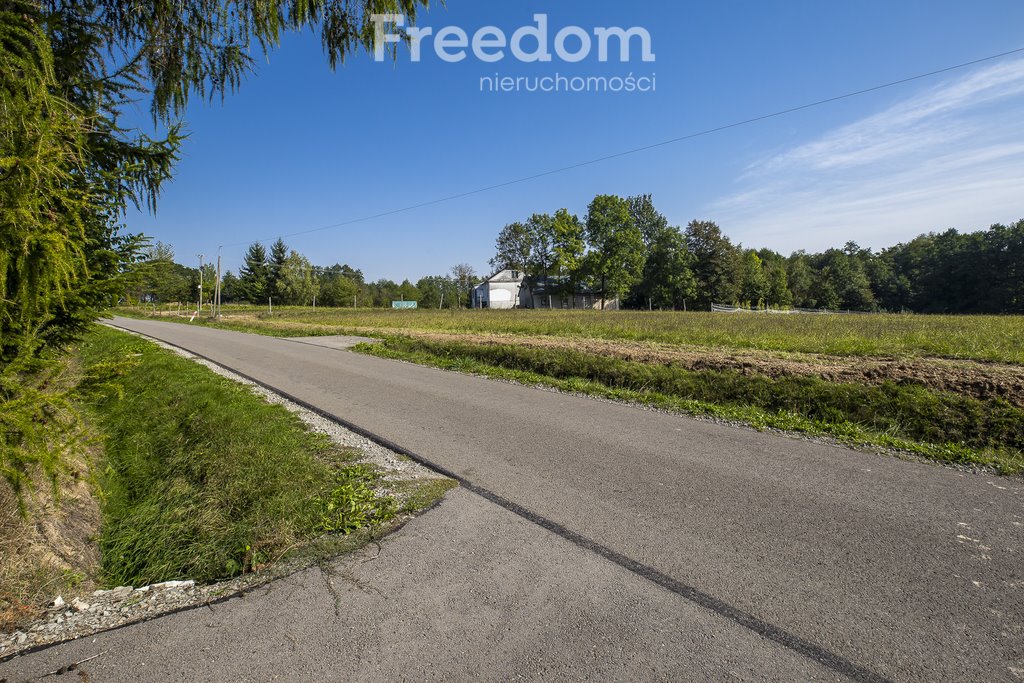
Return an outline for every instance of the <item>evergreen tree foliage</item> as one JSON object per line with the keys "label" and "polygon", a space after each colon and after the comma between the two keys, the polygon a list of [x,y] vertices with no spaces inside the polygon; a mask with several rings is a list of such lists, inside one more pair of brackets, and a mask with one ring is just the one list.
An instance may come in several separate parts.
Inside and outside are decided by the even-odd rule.
{"label": "evergreen tree foliage", "polygon": [[[48,356],[80,336],[104,308],[114,303],[138,274],[128,267],[136,260],[144,241],[125,232],[120,222],[129,204],[154,209],[161,186],[170,178],[184,139],[181,118],[191,96],[219,98],[236,89],[255,64],[253,49],[266,53],[278,45],[284,32],[316,28],[331,66],[358,50],[372,48],[375,35],[371,14],[402,13],[412,21],[426,0],[273,0],[258,3],[217,0],[141,3],[124,0],[3,0],[0,4],[0,377],[0,473],[10,482],[23,481],[33,463],[52,462],[39,455],[43,443],[27,425],[56,425],[56,396],[43,400],[35,389]],[[154,123],[167,131],[160,140],[124,126],[123,108],[136,102],[148,106]],[[43,468],[54,475],[56,466]]]}
{"label": "evergreen tree foliage", "polygon": [[267,300],[269,277],[269,269],[266,250],[261,243],[257,242],[249,246],[243,258],[243,265],[239,270],[238,285],[241,298],[253,304],[261,304]]}
{"label": "evergreen tree foliage", "polygon": [[247,299],[243,294],[241,284],[239,278],[230,271],[228,271],[223,274],[221,281],[221,303],[238,303]]}
{"label": "evergreen tree foliage", "polygon": [[283,286],[283,279],[285,272],[285,268],[289,254],[289,249],[282,239],[278,238],[271,247],[267,263],[266,296],[281,300],[284,295]]}

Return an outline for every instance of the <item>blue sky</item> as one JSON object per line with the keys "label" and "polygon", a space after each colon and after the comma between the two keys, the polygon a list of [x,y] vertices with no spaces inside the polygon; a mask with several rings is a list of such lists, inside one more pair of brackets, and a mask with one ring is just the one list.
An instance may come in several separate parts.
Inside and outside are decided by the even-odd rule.
{"label": "blue sky", "polygon": [[[511,58],[488,64],[470,55],[459,64],[442,61],[426,41],[421,62],[413,63],[404,47],[396,63],[379,63],[361,53],[331,73],[315,33],[291,35],[225,103],[194,100],[186,117],[191,133],[174,181],[162,194],[156,215],[131,212],[128,227],[173,245],[179,261],[193,266],[197,253],[214,256],[222,244],[225,269],[237,269],[246,243],[338,223],[487,186],[1024,46],[1024,4],[1016,0],[819,2],[813,0],[637,3],[586,0],[485,2],[450,0],[419,17],[419,27],[459,26],[471,36],[481,26],[496,25],[509,36],[539,13],[548,15],[550,42],[561,27],[639,26],[649,30],[655,61],[643,62],[637,45],[629,62],[598,62],[596,49],[582,62],[521,63]],[[284,239],[318,264],[348,263],[372,278],[404,279],[442,273],[464,261],[485,272],[497,231],[506,223],[565,207],[582,216],[595,193],[653,193],[656,206],[679,226],[695,218],[715,220],[732,239],[753,247],[819,250],[852,240],[877,249],[933,229],[976,229],[1024,218],[1024,53],[793,114],[408,212]],[[655,76],[655,92],[480,92],[480,77],[501,76]]]}

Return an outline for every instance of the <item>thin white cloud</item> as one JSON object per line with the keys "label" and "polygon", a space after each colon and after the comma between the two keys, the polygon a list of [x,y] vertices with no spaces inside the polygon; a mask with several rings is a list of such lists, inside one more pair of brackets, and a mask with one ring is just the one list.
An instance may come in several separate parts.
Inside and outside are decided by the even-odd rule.
{"label": "thin white cloud", "polygon": [[981,228],[992,222],[1024,217],[1024,121],[1019,113],[1024,94],[1024,60],[1015,60],[982,69],[914,95],[878,113],[840,127],[816,139],[753,163],[740,177],[737,191],[707,206],[707,213],[716,217],[726,230],[752,245],[765,245],[784,250],[799,248],[820,249],[853,239],[870,246],[882,247],[929,230],[955,226],[965,229]]}
{"label": "thin white cloud", "polygon": [[754,165],[753,170],[775,171],[794,166],[806,166],[817,169],[826,169],[870,163],[889,157],[965,137],[977,129],[962,119],[962,114],[1024,93],[1024,59],[993,66],[950,83],[946,83],[891,107],[884,111],[840,128],[818,140]]}

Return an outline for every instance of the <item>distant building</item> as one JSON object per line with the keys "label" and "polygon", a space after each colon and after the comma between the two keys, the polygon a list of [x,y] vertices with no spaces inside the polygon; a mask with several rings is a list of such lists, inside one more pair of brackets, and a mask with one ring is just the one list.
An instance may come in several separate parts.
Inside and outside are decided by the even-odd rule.
{"label": "distant building", "polygon": [[473,308],[484,308],[507,309],[519,307],[521,292],[525,279],[525,273],[519,270],[509,269],[504,269],[497,272],[473,288],[471,296],[471,303]]}
{"label": "distant building", "polygon": [[[601,298],[599,292],[595,292],[584,284],[577,283],[570,292],[567,279],[563,277],[545,276],[538,277],[527,277],[520,298],[520,307],[539,309],[549,308],[556,309],[576,309],[601,308]],[[605,308],[610,308],[609,304],[615,304],[613,302],[606,302]]]}
{"label": "distant building", "polygon": [[[506,309],[519,308],[542,309],[548,308],[559,309],[573,309],[602,308],[600,293],[582,284],[575,285],[573,293],[568,291],[566,278],[557,277],[537,277],[527,276],[523,271],[511,269],[502,269],[472,289],[471,303],[473,308],[487,308]],[[617,308],[617,301],[608,299],[603,307],[607,310]]]}

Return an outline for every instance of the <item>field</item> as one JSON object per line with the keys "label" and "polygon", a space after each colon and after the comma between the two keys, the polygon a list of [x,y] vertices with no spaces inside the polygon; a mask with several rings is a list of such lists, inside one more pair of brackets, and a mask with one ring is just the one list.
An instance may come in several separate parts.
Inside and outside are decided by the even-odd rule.
{"label": "field", "polygon": [[227,307],[221,321],[198,318],[195,322],[280,336],[358,334],[382,338],[384,343],[360,348],[365,353],[661,407],[666,409],[736,421],[749,425],[833,438],[852,445],[912,453],[946,462],[989,466],[1006,473],[1021,470],[1024,445],[1024,318],[1011,316],[797,315],[568,311],[411,311],[289,308],[266,310]]}
{"label": "field", "polygon": [[[650,342],[682,346],[856,356],[931,357],[1024,363],[1024,316],[936,316],[876,314],[828,315],[768,315],[630,311],[460,310],[313,309],[306,307],[275,307],[272,317],[265,307],[224,306],[225,323],[235,328],[261,332],[269,329],[280,335],[333,334],[348,330],[369,334],[419,332],[558,337]],[[120,309],[118,313],[137,314],[147,309]],[[170,316],[170,312],[154,308],[154,313]]]}

